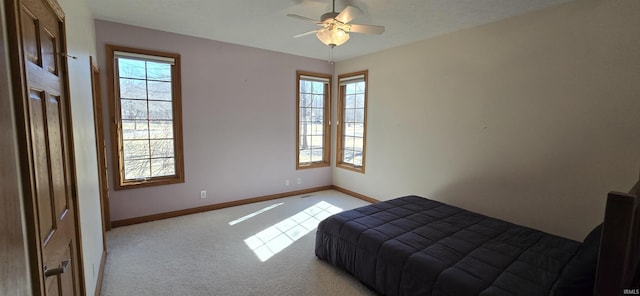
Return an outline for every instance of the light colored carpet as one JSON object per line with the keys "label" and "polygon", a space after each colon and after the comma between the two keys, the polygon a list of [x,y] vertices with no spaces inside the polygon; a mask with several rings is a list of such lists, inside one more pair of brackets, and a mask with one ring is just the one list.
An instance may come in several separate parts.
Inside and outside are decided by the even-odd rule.
{"label": "light colored carpet", "polygon": [[369,203],[332,190],[302,195],[163,220],[117,228],[107,233],[108,254],[105,268],[101,296],[156,295],[376,295],[348,274],[316,258],[314,253],[316,221],[339,209],[346,210],[365,205]]}

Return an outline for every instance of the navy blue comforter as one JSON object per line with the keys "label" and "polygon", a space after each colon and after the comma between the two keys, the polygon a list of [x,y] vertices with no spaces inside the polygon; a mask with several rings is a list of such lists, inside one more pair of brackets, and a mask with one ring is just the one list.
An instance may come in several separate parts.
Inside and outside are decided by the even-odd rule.
{"label": "navy blue comforter", "polygon": [[475,213],[417,196],[407,196],[339,213],[319,223],[317,232],[315,252],[317,257],[346,270],[372,289],[383,295],[448,295],[453,296],[476,295],[550,295],[564,267],[576,253],[580,246],[578,242]]}

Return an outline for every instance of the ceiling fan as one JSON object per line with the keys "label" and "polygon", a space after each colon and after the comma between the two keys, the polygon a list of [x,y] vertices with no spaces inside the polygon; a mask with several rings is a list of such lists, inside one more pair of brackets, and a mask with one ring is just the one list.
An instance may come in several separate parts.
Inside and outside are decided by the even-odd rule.
{"label": "ceiling fan", "polygon": [[335,0],[333,0],[332,12],[323,13],[319,20],[314,19],[294,14],[287,14],[287,16],[298,19],[313,22],[322,27],[321,28],[293,36],[295,38],[309,35],[315,33],[318,39],[323,43],[331,48],[345,43],[350,38],[349,33],[378,34],[382,34],[385,30],[384,26],[354,24],[348,23],[363,12],[358,8],[353,6],[348,6],[339,13],[335,11]]}

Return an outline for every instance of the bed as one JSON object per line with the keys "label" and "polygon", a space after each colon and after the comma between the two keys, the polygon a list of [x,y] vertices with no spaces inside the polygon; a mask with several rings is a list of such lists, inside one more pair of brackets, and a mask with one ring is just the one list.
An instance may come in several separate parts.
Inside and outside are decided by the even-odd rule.
{"label": "bed", "polygon": [[604,222],[593,229],[582,243],[486,216],[419,196],[406,196],[339,213],[321,221],[317,229],[315,251],[317,257],[345,270],[376,292],[383,295],[446,295],[453,296],[476,295],[618,295],[638,293],[638,262],[640,251],[638,241],[638,198],[629,194],[610,192],[607,199]]}

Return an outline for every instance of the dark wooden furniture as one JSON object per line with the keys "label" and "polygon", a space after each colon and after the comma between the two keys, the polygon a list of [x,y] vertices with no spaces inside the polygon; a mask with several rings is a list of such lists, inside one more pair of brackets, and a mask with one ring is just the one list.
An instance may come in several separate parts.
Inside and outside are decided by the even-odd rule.
{"label": "dark wooden furniture", "polygon": [[[603,231],[598,262],[594,295],[600,296],[617,295],[623,295],[626,289],[628,294],[636,293],[640,285],[640,276],[638,272],[638,265],[640,258],[639,225],[640,217],[638,211],[640,202],[640,198],[635,195],[616,192],[610,192],[608,196],[604,219]],[[637,194],[637,184],[631,192]]]}

